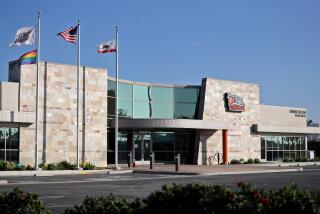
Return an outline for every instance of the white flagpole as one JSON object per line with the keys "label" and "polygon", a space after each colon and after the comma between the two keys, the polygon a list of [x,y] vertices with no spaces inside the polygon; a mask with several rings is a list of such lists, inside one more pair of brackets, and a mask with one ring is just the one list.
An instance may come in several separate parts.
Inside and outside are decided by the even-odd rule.
{"label": "white flagpole", "polygon": [[38,134],[39,108],[39,79],[40,57],[40,15],[41,15],[39,11],[38,13],[38,29],[37,34],[38,32],[37,39],[37,64],[36,69],[37,67],[36,74],[36,113],[35,132],[35,169],[38,170],[39,170],[38,161]]}
{"label": "white flagpole", "polygon": [[77,160],[77,168],[80,169],[79,156],[79,104],[80,92],[79,88],[80,86],[79,82],[80,74],[80,21],[78,18],[77,34],[78,32],[77,44],[78,48],[77,49],[77,132],[76,136],[77,146],[77,156],[76,154]]}
{"label": "white flagpole", "polygon": [[118,164],[118,56],[119,52],[118,43],[118,26],[116,26],[116,95],[115,116],[115,169],[119,169],[120,168]]}

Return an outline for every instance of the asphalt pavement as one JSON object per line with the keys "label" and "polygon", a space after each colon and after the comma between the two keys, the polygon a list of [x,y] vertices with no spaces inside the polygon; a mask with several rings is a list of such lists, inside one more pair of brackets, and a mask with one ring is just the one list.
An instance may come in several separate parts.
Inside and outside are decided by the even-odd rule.
{"label": "asphalt pavement", "polygon": [[16,187],[18,187],[26,191],[40,193],[40,199],[44,201],[45,205],[55,213],[62,213],[64,209],[73,207],[76,204],[81,204],[86,195],[99,196],[105,196],[111,193],[124,198],[131,200],[137,197],[141,198],[146,197],[149,193],[160,189],[165,184],[180,183],[178,184],[197,183],[202,183],[221,184],[236,190],[236,183],[240,181],[246,181],[254,184],[259,188],[263,188],[267,189],[271,188],[275,189],[280,188],[290,183],[296,183],[300,188],[311,190],[320,190],[320,166],[305,166],[302,171],[290,172],[267,173],[226,175],[176,175],[154,174],[132,173],[117,175],[100,174],[80,175],[51,176],[21,177],[6,177],[4,178],[0,176],[0,180],[6,179],[9,183],[0,185],[0,191],[9,191]]}

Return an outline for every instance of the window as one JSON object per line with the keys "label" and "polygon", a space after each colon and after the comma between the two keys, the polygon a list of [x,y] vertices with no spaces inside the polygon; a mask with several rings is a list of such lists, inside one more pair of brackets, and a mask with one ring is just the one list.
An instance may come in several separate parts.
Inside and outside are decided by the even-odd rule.
{"label": "window", "polygon": [[8,161],[16,163],[20,162],[19,161],[19,128],[12,128],[0,127],[0,160]]}
{"label": "window", "polygon": [[305,137],[301,136],[289,136],[291,137],[283,136],[262,136],[261,139],[261,158],[264,159],[266,153],[267,155],[266,159],[269,161],[282,161],[280,160],[291,158],[289,159],[294,159],[302,157],[306,157],[307,153],[306,150],[305,141]]}

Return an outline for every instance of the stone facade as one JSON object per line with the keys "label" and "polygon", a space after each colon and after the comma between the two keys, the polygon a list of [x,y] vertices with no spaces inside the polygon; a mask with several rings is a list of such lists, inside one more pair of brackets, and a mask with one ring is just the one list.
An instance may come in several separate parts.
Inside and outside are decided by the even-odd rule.
{"label": "stone facade", "polygon": [[[205,78],[203,79],[200,97],[199,118],[205,120],[222,121],[231,123],[233,128],[228,131],[229,141],[228,148],[229,160],[236,159],[260,158],[260,136],[254,133],[252,129],[253,125],[258,123],[260,119],[260,107],[259,103],[260,97],[258,85],[238,82]],[[215,130],[213,131],[198,131],[198,142],[196,145],[198,148],[197,164],[208,164],[208,157],[218,152],[222,154],[222,130]],[[231,112],[227,111],[225,101],[225,93],[231,93],[239,96],[243,98],[245,105],[245,112]]]}
{"label": "stone facade", "polygon": [[[75,163],[77,154],[76,135],[77,101],[77,66],[41,62],[40,73],[39,112],[39,124],[38,137],[39,147],[38,151],[39,163],[43,162],[50,163],[65,160]],[[81,67],[80,70],[80,126],[79,138],[80,146],[80,161],[89,161],[99,166],[106,166],[107,162],[107,81],[106,70],[93,68]],[[19,93],[19,110],[22,112],[35,112],[36,78],[36,65],[22,65],[19,70],[12,78],[19,77],[20,86]],[[28,126],[20,127],[20,161],[26,164],[34,165],[34,158],[35,124]]]}

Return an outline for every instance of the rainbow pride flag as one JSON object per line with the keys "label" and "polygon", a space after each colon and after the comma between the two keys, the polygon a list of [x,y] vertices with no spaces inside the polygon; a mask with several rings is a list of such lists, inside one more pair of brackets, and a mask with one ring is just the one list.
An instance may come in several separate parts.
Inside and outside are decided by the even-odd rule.
{"label": "rainbow pride flag", "polygon": [[22,55],[19,59],[20,63],[23,64],[36,64],[37,54],[37,50],[33,50],[33,51],[28,52]]}

